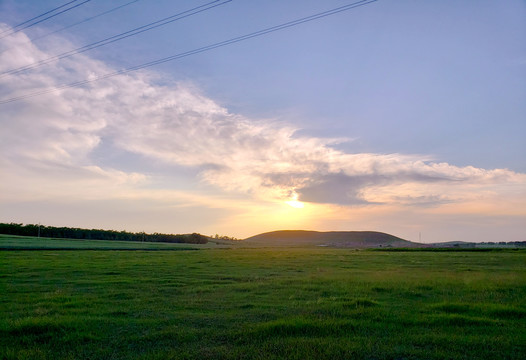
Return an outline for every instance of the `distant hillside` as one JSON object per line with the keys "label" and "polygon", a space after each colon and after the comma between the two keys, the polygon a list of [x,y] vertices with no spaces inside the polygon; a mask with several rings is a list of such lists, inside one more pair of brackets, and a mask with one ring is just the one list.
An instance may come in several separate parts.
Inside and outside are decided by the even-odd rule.
{"label": "distant hillside", "polygon": [[297,230],[285,230],[269,232],[247,238],[243,242],[248,245],[269,246],[295,246],[306,245],[336,247],[361,248],[396,247],[419,247],[424,245],[405,240],[386,233],[370,231],[338,231],[324,232]]}

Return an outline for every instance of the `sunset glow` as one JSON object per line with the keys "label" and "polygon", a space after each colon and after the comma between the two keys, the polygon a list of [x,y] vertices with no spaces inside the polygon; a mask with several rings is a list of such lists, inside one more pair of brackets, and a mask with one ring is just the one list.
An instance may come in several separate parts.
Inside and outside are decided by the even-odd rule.
{"label": "sunset glow", "polygon": [[304,208],[304,203],[300,202],[296,200],[289,200],[291,201],[286,201],[286,205],[287,204],[292,207],[295,208],[299,209]]}
{"label": "sunset glow", "polygon": [[[518,2],[464,2],[447,7],[439,2],[377,2],[246,41],[195,53],[190,51],[339,5],[338,1],[304,3],[300,11],[296,2],[229,2],[161,28],[71,56],[56,57],[149,21],[186,10],[186,2],[163,2],[162,7],[136,1],[124,12],[81,23],[83,19],[105,11],[104,2],[96,2],[26,29],[13,29],[27,14],[50,8],[49,1],[0,1],[0,33],[10,34],[0,38],[0,216],[0,221],[148,232],[222,234],[243,238],[261,232],[282,229],[339,230],[379,230],[410,240],[439,241],[526,241],[526,149],[523,136],[526,132],[526,87],[517,79],[526,79],[524,3]],[[80,24],[63,32],[56,30],[76,22]],[[426,27],[425,36],[414,31]],[[229,27],[222,26],[227,16]]]}

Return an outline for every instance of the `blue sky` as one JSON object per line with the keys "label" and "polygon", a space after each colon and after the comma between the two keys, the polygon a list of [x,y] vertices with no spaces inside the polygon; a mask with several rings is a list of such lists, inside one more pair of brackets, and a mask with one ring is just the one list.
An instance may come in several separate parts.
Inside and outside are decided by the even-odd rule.
{"label": "blue sky", "polygon": [[[522,1],[380,1],[267,35],[106,80],[1,105],[2,166],[9,173],[1,183],[0,220],[143,231],[220,233],[243,237],[270,230],[300,228],[316,230],[380,230],[415,241],[421,231],[423,241],[494,241],[526,239],[526,159],[526,4]],[[232,1],[210,10],[124,40],[23,73],[0,77],[1,99],[96,76],[222,41],[350,3],[345,1]],[[138,1],[106,15],[37,40],[30,40],[131,1],[92,1],[38,25],[0,39],[0,67],[3,72],[59,54],[206,3],[194,1]],[[1,1],[0,22],[5,30],[66,1]]]}

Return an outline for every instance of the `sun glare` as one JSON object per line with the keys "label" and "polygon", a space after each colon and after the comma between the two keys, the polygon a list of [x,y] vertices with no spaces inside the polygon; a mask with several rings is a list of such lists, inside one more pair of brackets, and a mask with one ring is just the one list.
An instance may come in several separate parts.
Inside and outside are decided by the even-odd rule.
{"label": "sun glare", "polygon": [[296,200],[289,200],[291,201],[286,201],[285,203],[294,208],[304,208],[304,203],[301,202]]}

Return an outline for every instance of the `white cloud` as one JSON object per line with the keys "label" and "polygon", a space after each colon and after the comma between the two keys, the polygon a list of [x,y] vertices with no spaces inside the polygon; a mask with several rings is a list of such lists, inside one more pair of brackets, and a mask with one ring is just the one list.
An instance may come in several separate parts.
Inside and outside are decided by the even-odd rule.
{"label": "white cloud", "polygon": [[[4,105],[0,114],[0,163],[8,175],[2,178],[3,191],[12,198],[37,195],[43,197],[115,198],[132,197],[131,192],[158,199],[159,191],[147,191],[151,179],[160,174],[147,174],[140,168],[128,171],[104,165],[104,156],[93,156],[103,143],[125,152],[132,163],[134,157],[146,158],[156,162],[199,169],[199,180],[223,191],[247,194],[252,198],[273,201],[284,201],[298,196],[301,201],[347,205],[386,204],[405,206],[436,206],[460,202],[493,201],[501,196],[501,201],[515,198],[526,199],[525,191],[516,191],[526,185],[526,175],[503,169],[486,170],[469,166],[459,167],[444,163],[438,163],[417,155],[360,153],[350,154],[331,147],[337,140],[297,135],[295,128],[283,126],[270,120],[257,120],[234,114],[187,83],[158,85],[155,74],[143,72],[117,76],[91,83],[82,88],[70,88]],[[106,64],[84,55],[78,55],[25,73],[0,77],[0,92],[4,98],[112,72]],[[16,51],[0,53],[0,69],[6,70],[50,56],[27,41],[23,32],[2,40],[5,47],[14,47]],[[177,184],[162,191],[174,193],[188,202],[194,201],[177,192]]]}

